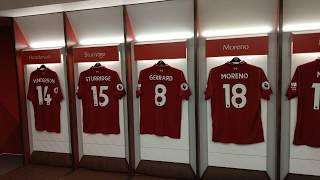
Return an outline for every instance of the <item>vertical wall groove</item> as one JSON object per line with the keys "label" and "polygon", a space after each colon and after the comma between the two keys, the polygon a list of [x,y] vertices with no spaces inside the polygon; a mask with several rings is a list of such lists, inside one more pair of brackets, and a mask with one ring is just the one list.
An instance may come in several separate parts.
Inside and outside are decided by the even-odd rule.
{"label": "vertical wall groove", "polygon": [[129,170],[130,176],[134,175],[135,167],[135,151],[134,132],[134,127],[133,100],[133,95],[132,78],[132,74],[131,53],[131,42],[128,42],[128,38],[132,38],[130,37],[130,30],[128,26],[129,22],[127,11],[125,6],[123,6],[123,20],[125,48],[125,59],[126,75],[127,99],[128,99],[127,103],[128,123],[128,127],[129,147]]}
{"label": "vertical wall groove", "polygon": [[277,110],[277,135],[276,133],[277,141],[277,150],[276,161],[277,159],[276,170],[277,170],[276,175],[277,179],[280,180],[281,166],[280,162],[281,154],[281,110],[282,82],[282,44],[283,24],[283,0],[278,0],[278,21],[277,26],[278,24],[277,33],[277,49],[278,57],[277,76],[277,94],[276,92],[277,98],[276,106]]}
{"label": "vertical wall groove", "polygon": [[199,26],[198,7],[198,0],[194,0],[194,5],[193,3],[194,9],[194,81],[195,87],[194,91],[195,99],[195,121],[196,147],[196,176],[199,180],[200,178],[200,145],[199,126],[199,105],[198,107],[199,101],[199,95],[198,97],[199,88],[198,84],[199,82],[198,67],[198,63],[199,59],[198,54],[199,49],[198,47],[199,43],[199,39],[198,35],[200,34],[199,30]]}
{"label": "vertical wall groove", "polygon": [[76,103],[75,86],[74,69],[72,53],[72,47],[69,47],[69,37],[67,33],[67,25],[66,21],[67,15],[64,11],[63,15],[64,29],[65,42],[66,58],[67,71],[68,89],[69,101],[70,121],[71,149],[72,147],[73,166],[75,169],[78,165],[79,161],[78,139],[77,120]]}

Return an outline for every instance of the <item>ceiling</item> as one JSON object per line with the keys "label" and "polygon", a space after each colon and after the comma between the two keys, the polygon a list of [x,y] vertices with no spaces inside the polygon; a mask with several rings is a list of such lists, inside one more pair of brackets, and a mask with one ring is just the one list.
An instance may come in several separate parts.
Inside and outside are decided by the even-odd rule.
{"label": "ceiling", "polygon": [[0,1],[0,16],[9,17],[15,17],[35,15],[42,14],[54,13],[68,11],[80,10],[97,8],[117,6],[123,5],[143,3],[152,2],[163,1],[165,0],[12,0],[8,1]]}

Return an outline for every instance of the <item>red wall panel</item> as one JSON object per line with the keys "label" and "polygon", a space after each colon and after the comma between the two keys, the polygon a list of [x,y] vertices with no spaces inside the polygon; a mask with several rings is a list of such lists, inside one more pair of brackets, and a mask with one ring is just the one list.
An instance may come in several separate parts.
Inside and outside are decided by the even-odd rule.
{"label": "red wall panel", "polygon": [[311,33],[309,34],[294,34],[293,37],[293,53],[305,53],[320,52],[320,33]]}
{"label": "red wall panel", "polygon": [[264,55],[268,54],[268,37],[266,36],[262,36],[260,37],[254,37],[240,38],[224,39],[220,39],[210,40],[206,41],[206,57],[210,57],[231,56],[252,55]]}
{"label": "red wall panel", "polygon": [[15,57],[15,53],[14,32],[13,28],[12,19],[8,18],[0,18],[0,55],[1,53],[0,62],[0,153],[10,153],[21,154],[22,152],[21,125],[20,121],[19,112],[17,80],[17,75]]}
{"label": "red wall panel", "polygon": [[74,62],[88,62],[107,61],[119,61],[119,57],[118,46],[105,46],[103,47],[98,47],[74,48],[73,51],[73,56]]}
{"label": "red wall panel", "polygon": [[149,44],[144,44],[136,45],[134,46],[135,58],[136,61],[141,60],[152,60],[167,59],[171,59],[186,58],[187,53],[186,50],[186,42],[169,42],[169,43]]}

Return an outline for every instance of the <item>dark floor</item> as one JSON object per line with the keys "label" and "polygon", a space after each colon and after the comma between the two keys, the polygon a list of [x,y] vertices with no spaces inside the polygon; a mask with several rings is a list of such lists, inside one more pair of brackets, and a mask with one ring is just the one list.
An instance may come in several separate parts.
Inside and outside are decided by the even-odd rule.
{"label": "dark floor", "polygon": [[174,180],[176,179],[168,178],[154,177],[150,176],[138,175],[135,176],[130,179],[133,180]]}
{"label": "dark floor", "polygon": [[288,177],[287,175],[286,180],[320,180],[320,177],[314,176],[301,175],[293,174],[288,174]]}
{"label": "dark floor", "polygon": [[[34,175],[33,169],[39,169],[39,167],[34,167],[34,165],[26,166],[22,167],[24,168],[18,168],[22,166],[23,159],[23,155],[12,155],[0,154],[0,175],[2,175],[6,174],[4,179],[26,179],[34,179],[26,176],[33,173]],[[104,179],[121,180],[125,180],[129,179],[127,174],[111,173],[102,172],[82,169],[78,169],[72,173],[68,173],[64,176],[61,178],[52,178],[55,179],[67,180],[78,179],[76,180],[83,179],[89,179],[86,177],[90,177],[90,179]],[[171,179],[170,179],[154,177],[139,175],[137,175],[134,177],[130,179],[137,180],[173,180]],[[37,178],[40,179],[45,179],[37,173]],[[13,178],[9,175],[11,175],[16,178]],[[54,174],[57,172],[53,173]]]}
{"label": "dark floor", "polygon": [[23,161],[23,156],[21,155],[14,155],[0,154],[0,175],[4,174],[8,172],[21,166]]}

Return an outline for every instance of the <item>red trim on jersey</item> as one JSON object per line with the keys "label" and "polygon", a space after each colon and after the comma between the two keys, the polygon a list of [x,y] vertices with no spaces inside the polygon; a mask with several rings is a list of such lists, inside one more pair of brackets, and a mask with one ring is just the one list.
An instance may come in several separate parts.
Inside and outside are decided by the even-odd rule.
{"label": "red trim on jersey", "polygon": [[56,63],[60,63],[61,61],[61,54],[60,49],[54,49],[52,50],[44,50],[26,51],[22,51],[21,54],[21,59],[23,64],[37,64]]}
{"label": "red trim on jersey", "polygon": [[313,33],[309,34],[299,34],[293,35],[292,39],[293,43],[293,53],[305,53],[316,52],[320,52],[320,33]]}
{"label": "red trim on jersey", "polygon": [[74,62],[78,63],[81,62],[87,62],[106,61],[119,61],[119,55],[118,46],[106,46],[102,47],[96,47],[78,48],[74,48],[73,51],[74,57]]}
{"label": "red trim on jersey", "polygon": [[230,56],[251,55],[264,55],[268,54],[268,38],[267,36],[264,36],[260,37],[253,37],[243,38],[223,39],[207,40],[206,43],[206,57],[211,57]]}
{"label": "red trim on jersey", "polygon": [[186,42],[175,42],[174,43],[170,43],[150,44],[146,44],[136,45],[134,46],[135,56],[135,61],[144,60],[171,59],[186,58]]}

